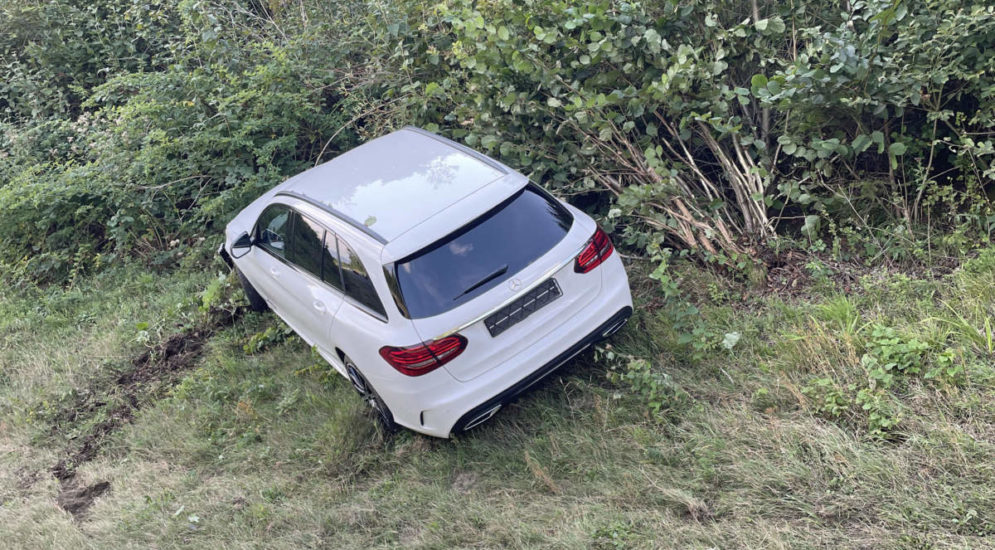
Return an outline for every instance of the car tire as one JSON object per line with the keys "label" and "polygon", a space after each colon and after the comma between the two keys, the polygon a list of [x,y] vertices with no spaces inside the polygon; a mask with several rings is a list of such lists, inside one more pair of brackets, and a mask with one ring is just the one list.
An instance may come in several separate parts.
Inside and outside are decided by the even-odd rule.
{"label": "car tire", "polygon": [[264,299],[256,290],[240,270],[236,268],[235,271],[248,301],[251,310],[257,312],[263,312],[269,309],[268,305]]}
{"label": "car tire", "polygon": [[366,404],[368,404],[373,411],[377,420],[378,425],[383,429],[385,433],[391,433],[397,430],[398,426],[395,422],[392,414],[390,410],[373,387],[358,370],[354,363],[348,357],[344,357],[344,361],[349,380],[354,388]]}

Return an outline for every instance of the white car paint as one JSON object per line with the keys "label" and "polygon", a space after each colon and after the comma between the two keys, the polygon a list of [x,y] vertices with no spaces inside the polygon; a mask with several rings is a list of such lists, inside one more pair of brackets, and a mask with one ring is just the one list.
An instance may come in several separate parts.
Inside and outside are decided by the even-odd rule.
{"label": "white car paint", "polygon": [[[574,272],[574,261],[597,228],[593,218],[563,202],[574,221],[560,243],[503,282],[439,315],[409,320],[395,302],[384,268],[461,229],[526,187],[528,179],[496,161],[453,142],[418,129],[407,128],[369,142],[277,185],[243,210],[226,226],[225,252],[274,311],[343,375],[345,371],[342,356],[349,357],[386,403],[398,424],[428,435],[446,437],[475,420],[466,416],[471,410],[482,422],[506,400],[556,367],[604,333],[616,330],[630,314],[632,304],[626,273],[616,252],[587,274]],[[252,246],[244,255],[232,254],[232,245],[245,233],[251,233],[260,214],[271,204],[285,204],[349,244],[364,265],[386,315],[374,311],[309,273],[274,257],[260,246]],[[397,371],[379,353],[383,346],[416,346],[457,332],[468,340],[466,347],[454,360],[422,376],[409,376]],[[492,337],[482,320],[551,278],[555,278],[563,295],[504,332]]]}

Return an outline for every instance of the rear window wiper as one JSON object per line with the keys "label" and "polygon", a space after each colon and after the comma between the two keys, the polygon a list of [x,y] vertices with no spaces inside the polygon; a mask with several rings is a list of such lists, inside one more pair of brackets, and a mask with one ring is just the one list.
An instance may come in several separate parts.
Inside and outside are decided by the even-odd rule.
{"label": "rear window wiper", "polygon": [[484,285],[494,279],[506,273],[508,269],[508,265],[504,265],[499,268],[479,281],[468,287],[459,294],[453,298],[454,301]]}

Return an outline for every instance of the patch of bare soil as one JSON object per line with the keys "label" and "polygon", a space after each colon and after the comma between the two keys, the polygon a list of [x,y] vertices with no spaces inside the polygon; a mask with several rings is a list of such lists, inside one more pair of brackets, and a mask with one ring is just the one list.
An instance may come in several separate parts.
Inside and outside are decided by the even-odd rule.
{"label": "patch of bare soil", "polygon": [[767,269],[767,275],[763,289],[763,293],[785,295],[792,295],[804,291],[811,282],[811,278],[805,267],[809,259],[804,253],[794,250],[789,250],[779,255],[770,250],[766,250],[761,258]]}
{"label": "patch of bare soil", "polygon": [[885,261],[879,262],[872,267],[856,261],[840,261],[824,253],[813,254],[795,250],[788,250],[780,253],[767,249],[762,252],[759,257],[767,269],[766,279],[760,290],[761,294],[776,294],[781,296],[794,297],[807,295],[808,289],[814,281],[808,266],[814,260],[824,267],[826,275],[842,293],[858,292],[860,279],[866,275],[902,274],[915,279],[939,279],[955,271],[962,261],[957,258],[934,258],[930,264],[918,263],[906,263],[902,264]]}
{"label": "patch of bare soil", "polygon": [[17,479],[15,487],[18,490],[23,492],[28,490],[39,480],[40,476],[38,471],[29,469],[24,467],[20,467],[14,472]]}
{"label": "patch of bare soil", "polygon": [[89,509],[95,499],[105,493],[110,487],[109,481],[101,481],[88,486],[80,486],[73,478],[62,483],[57,498],[57,504],[64,510],[70,513],[77,519]]}
{"label": "patch of bare soil", "polygon": [[[57,431],[64,422],[82,422],[105,410],[105,418],[89,427],[86,433],[69,441],[60,460],[49,470],[61,484],[56,504],[79,520],[97,498],[111,489],[110,481],[102,480],[86,486],[75,478],[78,467],[94,458],[103,444],[111,434],[132,420],[136,411],[141,408],[149,396],[179,380],[177,374],[194,366],[201,354],[206,342],[215,332],[234,323],[244,312],[243,307],[231,311],[214,311],[205,325],[177,332],[156,345],[135,356],[129,363],[129,368],[108,385],[88,389],[71,405],[57,415],[52,430]],[[117,404],[108,411],[106,406],[113,396]]]}

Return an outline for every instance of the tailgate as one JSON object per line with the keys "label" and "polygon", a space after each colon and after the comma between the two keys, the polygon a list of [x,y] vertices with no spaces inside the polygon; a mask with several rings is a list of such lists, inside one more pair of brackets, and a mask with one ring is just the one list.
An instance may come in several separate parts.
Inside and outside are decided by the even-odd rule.
{"label": "tailgate", "polygon": [[[594,300],[601,290],[602,278],[598,272],[584,274],[574,273],[574,259],[590,238],[595,228],[593,221],[578,212],[573,225],[567,235],[547,253],[506,281],[458,308],[438,316],[415,320],[414,324],[420,336],[427,341],[451,332],[458,332],[468,340],[465,352],[443,367],[457,380],[468,381],[499,365],[522,349],[539,344],[544,337]],[[558,345],[549,341],[541,345]]]}

